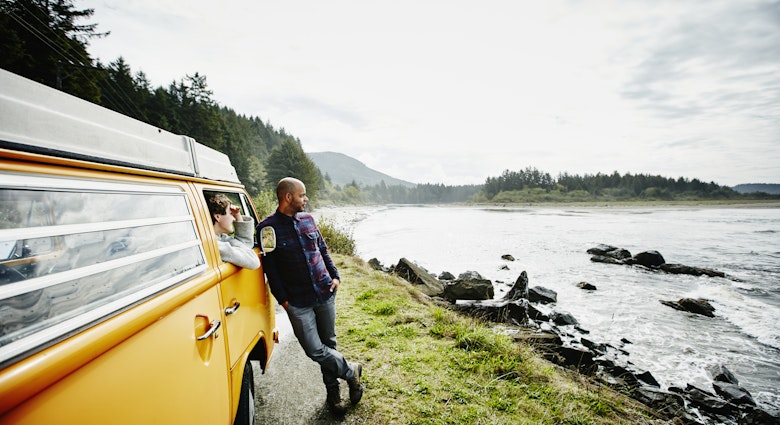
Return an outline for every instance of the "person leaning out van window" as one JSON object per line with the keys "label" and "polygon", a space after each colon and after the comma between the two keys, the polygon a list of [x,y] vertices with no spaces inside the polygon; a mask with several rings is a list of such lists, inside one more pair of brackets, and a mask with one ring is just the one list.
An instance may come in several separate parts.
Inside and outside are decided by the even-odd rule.
{"label": "person leaning out van window", "polygon": [[[257,255],[253,250],[254,222],[251,217],[241,215],[239,206],[233,205],[227,196],[221,193],[208,196],[207,203],[213,223],[214,230],[218,237],[218,248],[222,260],[248,269],[257,269],[260,265],[260,261]],[[230,236],[231,232],[236,236]]]}

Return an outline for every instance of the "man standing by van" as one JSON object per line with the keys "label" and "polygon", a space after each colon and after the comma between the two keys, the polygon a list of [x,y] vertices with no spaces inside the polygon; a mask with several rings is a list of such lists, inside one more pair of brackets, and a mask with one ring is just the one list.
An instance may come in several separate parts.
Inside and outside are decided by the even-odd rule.
{"label": "man standing by van", "polygon": [[336,348],[335,319],[335,296],[341,280],[313,217],[304,211],[307,200],[305,185],[300,180],[289,177],[281,180],[276,187],[278,203],[277,211],[258,224],[258,230],[270,226],[275,230],[277,241],[276,248],[263,257],[263,266],[273,295],[286,311],[294,332],[306,355],[320,365],[327,392],[327,404],[337,413],[344,413],[346,409],[341,400],[338,378],[347,380],[351,404],[359,403],[363,393],[361,381],[362,365],[348,362]]}

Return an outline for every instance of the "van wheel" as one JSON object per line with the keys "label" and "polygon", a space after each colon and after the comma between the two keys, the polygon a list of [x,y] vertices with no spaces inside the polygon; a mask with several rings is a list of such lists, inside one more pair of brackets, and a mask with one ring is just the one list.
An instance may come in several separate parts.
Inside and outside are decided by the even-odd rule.
{"label": "van wheel", "polygon": [[238,408],[234,424],[235,425],[254,425],[255,421],[254,379],[253,368],[250,361],[247,361],[244,370]]}

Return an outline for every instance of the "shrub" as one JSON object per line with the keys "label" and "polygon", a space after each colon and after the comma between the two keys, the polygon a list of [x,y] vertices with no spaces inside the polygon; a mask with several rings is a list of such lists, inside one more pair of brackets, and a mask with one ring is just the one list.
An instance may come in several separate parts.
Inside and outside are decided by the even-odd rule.
{"label": "shrub", "polygon": [[352,256],[356,256],[356,245],[355,241],[350,233],[344,230],[339,229],[333,220],[328,218],[323,218],[319,220],[318,226],[322,235],[326,242],[329,250],[332,253]]}

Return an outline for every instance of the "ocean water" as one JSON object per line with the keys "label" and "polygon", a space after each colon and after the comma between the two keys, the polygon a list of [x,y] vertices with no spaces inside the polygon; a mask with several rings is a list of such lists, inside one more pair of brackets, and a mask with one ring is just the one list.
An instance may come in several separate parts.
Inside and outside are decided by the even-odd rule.
{"label": "ocean water", "polygon": [[[513,208],[392,206],[371,208],[327,208],[315,213],[333,220],[355,238],[359,257],[368,260],[374,257],[388,267],[404,256],[433,273],[475,271],[494,282],[496,298],[503,296],[523,270],[527,272],[530,286],[543,286],[559,293],[554,310],[570,312],[594,341],[610,343],[629,352],[628,359],[637,369],[650,371],[663,387],[693,385],[712,391],[708,367],[719,364],[727,366],[763,409],[777,415],[780,410],[780,208],[666,208],[546,207]],[[724,272],[727,278],[700,277],[666,274],[635,267],[591,262],[586,250],[603,243],[627,249],[633,254],[656,249],[668,262],[713,269]],[[676,301],[683,297],[707,298],[716,309],[713,318],[678,311],[661,304],[660,300]],[[585,291],[575,286],[583,281],[596,285],[597,291]],[[512,262],[500,259],[503,254],[511,254],[516,260]]]}

